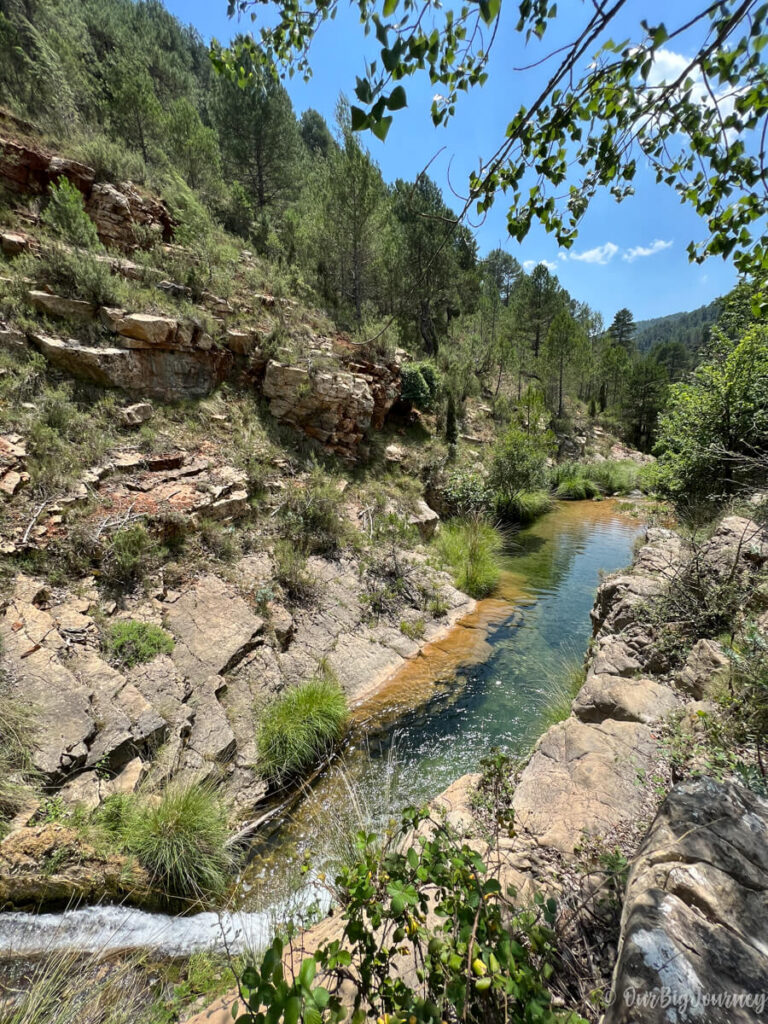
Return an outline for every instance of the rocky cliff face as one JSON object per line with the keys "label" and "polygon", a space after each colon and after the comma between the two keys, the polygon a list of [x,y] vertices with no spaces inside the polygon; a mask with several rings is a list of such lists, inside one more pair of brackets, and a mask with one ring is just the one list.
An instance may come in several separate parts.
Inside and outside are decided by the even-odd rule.
{"label": "rocky cliff face", "polygon": [[115,185],[95,182],[95,173],[93,169],[79,162],[58,156],[39,144],[27,143],[0,135],[0,185],[13,195],[26,196],[43,196],[51,184],[63,177],[83,193],[87,211],[93,220],[100,238],[105,245],[124,251],[129,251],[148,244],[153,239],[168,242],[173,238],[174,221],[166,205],[161,201],[142,192],[130,182]]}

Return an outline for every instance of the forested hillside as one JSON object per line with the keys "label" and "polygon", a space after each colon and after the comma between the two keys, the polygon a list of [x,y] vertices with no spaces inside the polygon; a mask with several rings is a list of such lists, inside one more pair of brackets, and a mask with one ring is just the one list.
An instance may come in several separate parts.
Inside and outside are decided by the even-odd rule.
{"label": "forested hillside", "polygon": [[325,306],[340,327],[376,351],[392,351],[398,344],[437,360],[458,410],[485,386],[487,397],[505,402],[528,393],[561,419],[573,400],[619,416],[633,442],[648,446],[666,375],[679,376],[679,361],[650,358],[606,331],[600,315],[566,292],[543,264],[527,274],[510,254],[499,249],[482,257],[470,230],[455,224],[438,186],[426,176],[387,183],[350,125],[349,105],[340,97],[334,126],[310,109],[297,118],[285,89],[258,65],[250,64],[253,76],[245,88],[213,70],[206,45],[193,28],[185,28],[155,0],[0,0],[0,96],[13,112],[39,124],[51,142],[95,169],[97,180],[137,182],[164,195],[179,223],[177,239],[201,255],[187,283],[199,284],[202,266],[224,278],[224,230],[268,261],[286,294],[302,295]]}
{"label": "forested hillside", "polygon": [[681,345],[691,354],[698,353],[706,343],[709,336],[709,329],[717,320],[722,305],[716,300],[689,312],[683,312],[637,322],[636,338],[638,349],[645,352],[663,345]]}

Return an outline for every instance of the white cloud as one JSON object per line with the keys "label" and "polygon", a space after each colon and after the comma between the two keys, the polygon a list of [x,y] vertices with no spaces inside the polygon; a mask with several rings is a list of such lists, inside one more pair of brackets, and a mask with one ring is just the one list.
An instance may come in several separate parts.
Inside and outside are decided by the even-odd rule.
{"label": "white cloud", "polygon": [[527,260],[522,263],[523,269],[527,272],[531,272],[537,266],[542,264],[551,272],[555,270],[557,265],[555,261],[539,260]]}
{"label": "white cloud", "polygon": [[651,256],[670,248],[673,244],[672,240],[667,241],[659,239],[655,239],[649,246],[641,246],[631,247],[623,253],[622,259],[630,263],[638,258]]}
{"label": "white cloud", "polygon": [[[676,52],[662,47],[655,53],[646,83],[652,87],[658,87],[676,82],[691,64],[690,59]],[[733,113],[735,103],[740,91],[726,85],[722,91],[716,93],[711,85],[712,93],[708,88],[700,71],[694,70],[690,77],[692,98],[704,106],[718,109],[723,119]],[[726,133],[728,140],[732,141],[738,134],[734,129],[729,129]],[[684,82],[679,87],[681,96],[684,90]]]}
{"label": "white cloud", "polygon": [[589,263],[603,265],[608,264],[619,251],[619,247],[612,242],[607,242],[602,245],[580,253],[570,253],[568,258],[572,260]]}

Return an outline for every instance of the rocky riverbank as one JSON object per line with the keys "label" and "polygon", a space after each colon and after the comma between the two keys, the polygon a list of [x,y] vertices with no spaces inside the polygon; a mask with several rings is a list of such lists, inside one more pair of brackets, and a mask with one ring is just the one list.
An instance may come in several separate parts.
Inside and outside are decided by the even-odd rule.
{"label": "rocky riverbank", "polygon": [[[585,925],[573,911],[574,893],[584,897],[584,848],[615,851],[630,862],[620,933],[603,938],[591,979],[604,984],[605,1023],[667,1020],[651,1000],[637,1001],[636,994],[671,988],[695,1010],[677,1020],[757,1021],[752,1004],[709,1011],[709,1017],[695,1016],[696,1001],[715,990],[758,994],[767,963],[766,922],[768,802],[732,781],[696,778],[674,784],[669,736],[692,731],[729,670],[727,654],[712,637],[699,637],[685,658],[665,650],[660,640],[666,603],[689,575],[692,564],[714,583],[728,573],[746,598],[761,586],[768,557],[768,533],[749,518],[730,516],[721,521],[707,542],[690,544],[670,529],[650,528],[631,568],[601,581],[593,612],[594,635],[585,682],[574,701],[571,715],[542,735],[529,760],[514,780],[514,830],[488,846],[477,820],[475,793],[480,776],[471,774],[456,781],[437,801],[454,827],[481,847],[501,884],[515,886],[518,903],[526,904],[539,889],[555,895],[561,906],[559,928],[570,940],[576,956]],[[343,919],[336,913],[303,934],[299,955],[342,935]],[[224,998],[194,1019],[195,1024],[222,1024],[229,1019],[232,997]],[[758,617],[758,627],[768,634],[768,614]],[[602,887],[591,875],[592,901]]]}

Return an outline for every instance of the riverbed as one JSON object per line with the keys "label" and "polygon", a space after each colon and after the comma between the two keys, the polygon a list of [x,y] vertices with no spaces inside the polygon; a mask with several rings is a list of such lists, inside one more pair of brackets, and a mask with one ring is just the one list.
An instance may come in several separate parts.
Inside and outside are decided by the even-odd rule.
{"label": "riverbed", "polygon": [[[329,897],[318,881],[319,874],[329,871],[358,826],[377,827],[408,805],[429,801],[464,773],[477,770],[481,759],[496,746],[513,756],[523,756],[546,726],[550,712],[572,669],[582,663],[591,632],[589,613],[601,572],[612,572],[628,563],[641,526],[609,501],[561,503],[529,528],[508,536],[499,586],[491,598],[478,602],[474,612],[404,666],[375,693],[355,707],[348,741],[340,756],[288,812],[270,822],[270,832],[253,844],[232,911],[225,914],[199,914],[176,919],[125,908],[83,908],[58,915],[0,914],[0,953],[33,953],[52,946],[92,950],[159,946],[165,954],[183,955],[201,948],[226,947],[233,951],[265,945],[278,923],[315,902],[322,907]],[[301,872],[307,858],[312,869]]]}

